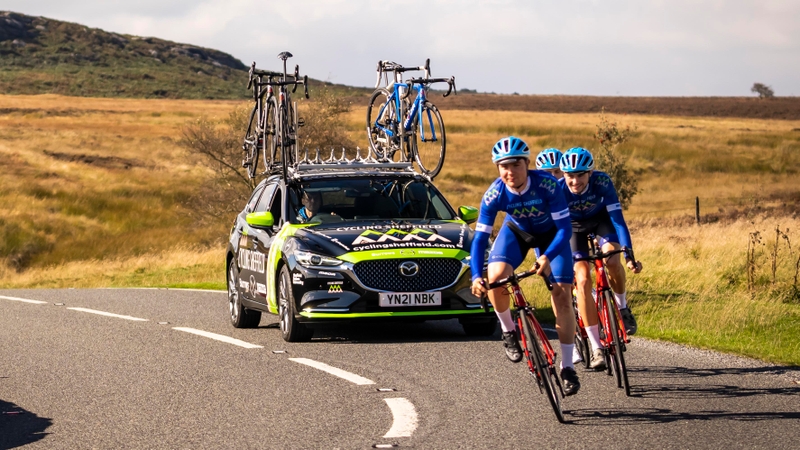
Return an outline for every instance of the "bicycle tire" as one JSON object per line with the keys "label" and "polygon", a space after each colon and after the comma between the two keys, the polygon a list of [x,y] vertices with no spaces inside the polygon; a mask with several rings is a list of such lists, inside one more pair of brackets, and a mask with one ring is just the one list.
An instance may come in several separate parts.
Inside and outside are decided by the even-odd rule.
{"label": "bicycle tire", "polygon": [[[370,148],[375,154],[376,159],[384,159],[392,160],[399,149],[396,137],[398,127],[398,123],[395,104],[389,101],[391,95],[388,90],[381,88],[375,90],[371,96],[367,109],[366,125],[367,137]],[[384,128],[389,129],[394,135],[394,137],[389,135]]]}
{"label": "bicycle tire", "polygon": [[580,330],[576,330],[575,337],[575,345],[582,359],[581,363],[585,369],[590,369],[591,360],[590,345],[588,339],[588,337],[584,337]]}
{"label": "bicycle tire", "polygon": [[286,105],[279,105],[278,114],[276,140],[279,144],[281,148],[280,155],[284,168],[292,167],[293,159],[291,153],[291,146],[289,142],[288,112]]}
{"label": "bicycle tire", "polygon": [[298,128],[295,119],[296,119],[295,110],[296,105],[292,101],[287,91],[285,107],[284,125],[286,152],[287,157],[286,160],[290,166],[294,166],[298,159],[297,150],[297,134]]}
{"label": "bicycle tire", "polygon": [[608,315],[611,340],[613,347],[611,353],[611,358],[613,361],[616,373],[617,387],[624,388],[626,396],[630,396],[630,387],[626,365],[624,357],[624,347],[619,327],[620,320],[616,312],[616,306],[609,290],[605,292],[606,307]]}
{"label": "bicycle tire", "polygon": [[552,371],[543,352],[539,337],[531,323],[532,319],[529,312],[522,312],[522,321],[527,349],[525,356],[531,360],[535,369],[535,375],[540,386],[543,390],[559,422],[564,424],[565,420],[561,406],[561,400],[558,396],[560,391],[554,384],[554,378],[557,383],[558,379]]}
{"label": "bicycle tire", "polygon": [[243,164],[246,167],[249,178],[254,179],[256,173],[258,161],[258,154],[259,150],[258,143],[259,138],[258,135],[257,110],[257,105],[253,107],[250,113],[248,121],[248,125],[243,142],[243,149],[245,153]]}
{"label": "bicycle tire", "polygon": [[276,130],[275,117],[277,109],[277,104],[274,97],[271,97],[266,103],[263,124],[264,122],[264,133],[262,155],[263,153],[264,167],[265,173],[269,174],[276,163],[276,151],[275,132]]}
{"label": "bicycle tire", "polygon": [[426,174],[431,178],[437,177],[443,166],[446,149],[446,135],[443,120],[437,107],[429,102],[425,102],[419,113],[419,117],[415,125],[415,129],[413,132],[413,151],[414,157],[422,173]]}

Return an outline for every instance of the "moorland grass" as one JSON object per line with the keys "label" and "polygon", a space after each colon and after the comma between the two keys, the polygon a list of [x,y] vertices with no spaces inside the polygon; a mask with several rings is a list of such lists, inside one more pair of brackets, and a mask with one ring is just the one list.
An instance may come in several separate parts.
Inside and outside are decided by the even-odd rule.
{"label": "moorland grass", "polygon": [[[183,126],[200,117],[223,119],[240,101],[134,100],[41,96],[0,96],[0,226],[3,263],[0,273],[0,286],[7,288],[132,286],[224,288],[223,251],[230,221],[198,218],[184,202],[209,171],[189,160],[178,142]],[[800,195],[796,182],[800,121],[789,121],[643,116],[610,116],[614,120],[636,128],[630,140],[620,148],[639,177],[640,192],[626,213],[644,273],[630,277],[630,301],[640,321],[640,335],[742,354],[787,364],[800,364],[800,303],[792,292],[794,263],[800,252],[797,212]],[[563,148],[579,145],[593,149],[597,114],[559,114],[444,110],[448,141],[447,162],[436,183],[454,205],[478,205],[482,194],[497,173],[486,156],[494,141],[512,131],[536,149],[552,146]],[[779,249],[776,282],[772,284],[769,238],[778,224],[789,228],[792,250],[784,243]],[[757,230],[765,237],[756,254],[754,288],[749,289],[745,271],[748,238]],[[363,109],[355,108],[347,117],[346,128],[351,137],[365,149]],[[703,226],[692,225],[695,197],[700,197]],[[527,283],[530,298],[546,298],[538,285]]]}

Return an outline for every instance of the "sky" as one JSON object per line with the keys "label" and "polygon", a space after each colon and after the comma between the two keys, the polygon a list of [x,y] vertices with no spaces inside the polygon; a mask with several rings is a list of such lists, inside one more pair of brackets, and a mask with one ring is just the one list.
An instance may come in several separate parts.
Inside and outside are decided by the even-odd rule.
{"label": "sky", "polygon": [[118,33],[154,37],[221,50],[249,65],[254,60],[259,68],[280,69],[277,53],[290,50],[303,75],[352,86],[374,86],[377,61],[391,60],[407,66],[420,66],[430,57],[433,77],[455,76],[458,87],[498,93],[640,96],[754,96],[750,89],[756,81],[771,86],[777,96],[800,96],[800,0],[409,0],[123,0],[0,0],[0,9],[77,23]]}

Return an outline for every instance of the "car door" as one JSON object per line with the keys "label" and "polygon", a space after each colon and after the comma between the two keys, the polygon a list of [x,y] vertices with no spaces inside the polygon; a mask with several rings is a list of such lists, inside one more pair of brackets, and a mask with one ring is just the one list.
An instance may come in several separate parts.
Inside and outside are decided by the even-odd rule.
{"label": "car door", "polygon": [[242,280],[242,285],[248,288],[245,294],[247,298],[257,302],[266,304],[267,287],[266,282],[266,262],[270,246],[277,231],[282,224],[281,206],[283,201],[283,192],[278,179],[268,181],[263,192],[255,206],[252,212],[262,212],[271,211],[275,220],[272,228],[253,227],[245,223],[248,238],[243,242],[244,246],[240,250],[240,258],[239,263]]}

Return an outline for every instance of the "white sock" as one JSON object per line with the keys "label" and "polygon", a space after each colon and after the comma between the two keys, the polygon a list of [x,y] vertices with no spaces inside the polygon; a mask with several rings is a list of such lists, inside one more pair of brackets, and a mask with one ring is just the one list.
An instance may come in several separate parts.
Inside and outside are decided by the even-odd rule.
{"label": "white sock", "polygon": [[570,357],[565,358],[564,355],[572,355],[574,347],[574,343],[572,344],[568,344],[560,343],[562,355],[560,367],[562,369],[566,368],[570,368],[574,369],[574,365]]}
{"label": "white sock", "polygon": [[619,309],[627,308],[626,293],[623,293],[619,294],[615,292],[614,291],[614,295],[616,303]]}
{"label": "white sock", "polygon": [[504,332],[516,331],[516,326],[512,317],[510,309],[508,309],[502,313],[495,310],[497,316],[500,322],[503,333]]}
{"label": "white sock", "polygon": [[579,363],[583,361],[583,357],[581,356],[577,346],[575,346],[573,350],[573,353],[572,358],[573,364],[575,364]]}
{"label": "white sock", "polygon": [[600,340],[599,331],[599,323],[593,326],[585,327],[586,332],[590,341],[592,349],[595,350],[603,347]]}

